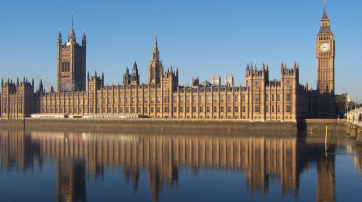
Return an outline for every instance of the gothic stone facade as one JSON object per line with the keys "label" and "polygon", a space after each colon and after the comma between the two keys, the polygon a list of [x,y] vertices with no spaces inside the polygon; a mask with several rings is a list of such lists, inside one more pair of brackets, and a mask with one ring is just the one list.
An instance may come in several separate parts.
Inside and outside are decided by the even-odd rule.
{"label": "gothic stone facade", "polygon": [[[317,37],[316,43],[317,51],[317,86],[318,90],[308,90],[308,83],[305,87],[299,84],[299,65],[295,63],[292,69],[288,69],[285,64],[281,64],[281,80],[269,80],[269,67],[264,65],[259,69],[251,64],[246,66],[245,86],[220,85],[220,80],[209,85],[199,84],[199,79],[193,79],[192,86],[179,86],[178,81],[178,69],[169,68],[165,71],[160,57],[156,37],[151,60],[148,69],[148,84],[140,84],[137,63],[133,65],[132,75],[129,74],[128,67],[123,77],[123,85],[104,85],[104,74],[100,78],[95,71],[94,76],[85,75],[85,48],[86,42],[84,33],[81,47],[76,42],[73,28],[70,37],[65,45],[61,45],[61,34],[58,35],[58,44],[57,93],[51,88],[49,92],[44,91],[41,81],[37,91],[34,94],[34,85],[25,80],[20,84],[15,84],[9,81],[2,85],[2,94],[1,98],[2,108],[2,118],[8,119],[15,118],[22,118],[33,113],[39,113],[51,115],[64,114],[74,115],[97,114],[138,114],[144,117],[157,118],[186,118],[209,119],[240,119],[252,121],[287,121],[294,122],[302,118],[326,116],[332,118],[334,109],[334,43],[329,26],[329,21],[325,8],[321,22],[321,30]],[[64,83],[71,84],[71,88],[65,88]],[[83,83],[83,74],[87,81]]]}
{"label": "gothic stone facade", "polygon": [[160,58],[156,39],[151,61],[149,67],[149,71],[148,84],[139,84],[139,77],[136,62],[130,76],[127,68],[124,80],[123,85],[104,85],[104,74],[100,78],[96,73],[92,76],[87,75],[87,91],[50,92],[42,94],[41,99],[41,113],[51,114],[55,113],[75,114],[79,115],[86,114],[139,114],[145,117],[158,118],[193,118],[242,119],[254,121],[266,121],[270,120],[289,121],[296,121],[298,118],[297,108],[298,90],[304,87],[299,85],[298,75],[299,73],[299,67],[296,63],[292,69],[288,69],[283,64],[281,68],[281,81],[269,81],[269,68],[264,66],[259,70],[253,65],[247,67],[244,87],[240,86],[202,86],[195,82],[193,86],[187,87],[178,85],[178,69],[174,70],[172,67],[165,72]]}
{"label": "gothic stone facade", "polygon": [[1,97],[1,105],[2,103],[1,112],[1,119],[23,119],[24,117],[28,117],[33,113],[38,113],[40,110],[40,100],[41,98],[39,89],[43,89],[41,82],[38,89],[34,94],[34,80],[30,83],[25,77],[21,83],[18,78],[15,84],[9,78],[6,83],[2,80],[1,83],[2,88]]}

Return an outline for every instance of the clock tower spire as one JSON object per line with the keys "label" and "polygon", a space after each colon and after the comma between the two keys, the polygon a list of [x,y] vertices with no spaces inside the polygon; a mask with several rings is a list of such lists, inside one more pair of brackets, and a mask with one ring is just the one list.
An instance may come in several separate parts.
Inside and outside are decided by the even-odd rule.
{"label": "clock tower spire", "polygon": [[317,71],[317,90],[322,94],[335,94],[335,83],[334,79],[335,77],[334,70],[335,48],[335,42],[332,31],[330,27],[330,22],[327,13],[326,5],[326,1],[324,1],[324,11],[321,20],[321,24],[319,32],[317,35],[316,44],[316,49]]}

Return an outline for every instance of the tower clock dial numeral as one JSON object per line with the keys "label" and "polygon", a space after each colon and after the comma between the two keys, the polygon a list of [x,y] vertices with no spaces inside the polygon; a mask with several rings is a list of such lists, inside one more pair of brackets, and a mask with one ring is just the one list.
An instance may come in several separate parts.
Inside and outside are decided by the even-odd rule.
{"label": "tower clock dial numeral", "polygon": [[322,43],[320,47],[320,49],[322,52],[326,52],[330,49],[330,45],[327,43]]}

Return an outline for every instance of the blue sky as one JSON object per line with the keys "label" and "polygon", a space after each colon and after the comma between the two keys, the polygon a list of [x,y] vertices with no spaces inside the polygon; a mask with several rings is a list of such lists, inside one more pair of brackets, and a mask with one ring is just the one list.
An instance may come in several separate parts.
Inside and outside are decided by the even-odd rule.
{"label": "blue sky", "polygon": [[[150,0],[96,1],[92,0],[54,1],[35,1],[1,0],[0,5],[0,77],[16,80],[17,76],[35,77],[36,85],[41,77],[48,91],[50,85],[56,86],[56,42],[59,27],[65,42],[71,30],[71,13],[74,12],[74,25],[77,39],[79,43],[84,29],[87,37],[87,70],[92,73],[104,71],[106,84],[122,83],[122,77],[127,66],[131,68],[135,60],[138,65],[141,81],[147,83],[147,71],[153,48],[155,33],[157,33],[160,55],[165,69],[171,66],[179,68],[179,85],[190,83],[192,78],[199,76],[200,81],[211,80],[212,74],[221,74],[223,83],[225,73],[234,73],[235,85],[244,85],[245,68],[248,61],[260,67],[264,61],[269,64],[270,80],[280,79],[280,65],[282,61],[291,69],[295,60],[300,64],[300,83],[305,84],[307,80],[310,87],[316,89],[316,66],[315,41],[323,11],[323,0],[305,0],[301,1],[285,0],[263,0],[257,1],[235,0],[167,0]],[[362,66],[360,60],[362,55],[361,22],[362,18],[360,12],[362,0],[327,0],[327,9],[336,42],[335,75],[336,94],[350,92],[352,99],[362,103],[361,82],[360,78]]]}

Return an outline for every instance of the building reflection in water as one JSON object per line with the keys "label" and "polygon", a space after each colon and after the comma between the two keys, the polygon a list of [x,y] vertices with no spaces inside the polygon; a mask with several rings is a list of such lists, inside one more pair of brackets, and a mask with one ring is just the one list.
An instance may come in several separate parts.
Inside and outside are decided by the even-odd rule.
{"label": "building reflection in water", "polygon": [[162,186],[177,187],[179,170],[185,168],[197,173],[201,170],[219,170],[231,172],[244,172],[247,186],[251,195],[259,193],[268,194],[270,181],[276,179],[280,180],[282,198],[286,193],[292,193],[297,199],[299,188],[299,176],[314,160],[317,165],[317,201],[335,201],[335,195],[334,156],[326,158],[322,155],[324,147],[309,146],[294,137],[220,136],[194,135],[148,135],[120,134],[98,134],[67,132],[34,132],[24,135],[24,131],[8,130],[1,130],[0,140],[1,154],[1,171],[17,170],[26,171],[34,167],[34,161],[38,159],[40,168],[44,159],[57,160],[57,201],[86,201],[86,185],[87,179],[92,178],[96,180],[104,178],[104,170],[108,168],[123,169],[127,182],[131,181],[134,191],[137,192],[140,171],[147,170],[149,185],[153,200],[157,202]]}
{"label": "building reflection in water", "polygon": [[352,156],[352,159],[354,163],[356,172],[362,175],[362,155],[361,157],[362,152],[362,148],[361,146],[351,145],[346,145],[347,154],[348,153],[355,154],[357,155]]}

